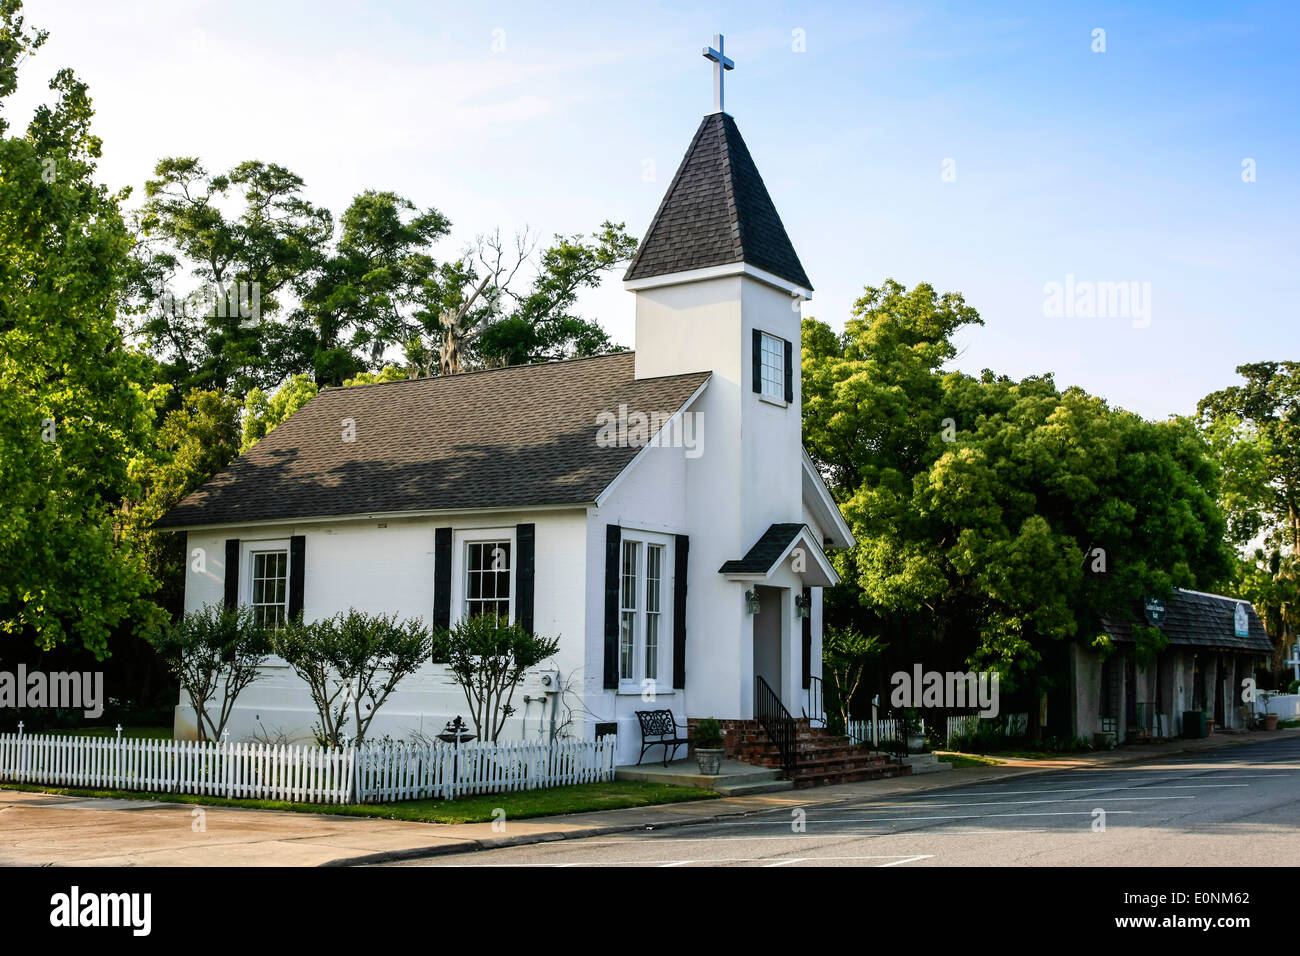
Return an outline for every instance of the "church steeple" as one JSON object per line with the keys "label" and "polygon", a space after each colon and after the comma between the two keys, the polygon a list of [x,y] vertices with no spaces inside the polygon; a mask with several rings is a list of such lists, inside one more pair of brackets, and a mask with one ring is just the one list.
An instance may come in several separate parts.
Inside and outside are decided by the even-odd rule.
{"label": "church steeple", "polygon": [[720,267],[751,266],[760,280],[775,278],[791,292],[808,297],[813,289],[733,118],[722,111],[705,116],[624,278],[630,289],[645,285],[644,280],[710,269],[721,275]]}

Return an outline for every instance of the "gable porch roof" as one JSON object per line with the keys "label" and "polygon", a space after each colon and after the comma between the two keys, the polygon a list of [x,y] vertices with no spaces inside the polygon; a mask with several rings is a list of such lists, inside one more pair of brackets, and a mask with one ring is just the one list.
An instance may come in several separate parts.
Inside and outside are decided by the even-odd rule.
{"label": "gable porch roof", "polygon": [[810,559],[805,571],[799,572],[810,586],[832,586],[840,582],[840,578],[808,526],[801,523],[776,523],[771,525],[742,558],[728,560],[719,569],[719,573],[730,580],[760,583],[769,580],[797,546],[802,546]]}

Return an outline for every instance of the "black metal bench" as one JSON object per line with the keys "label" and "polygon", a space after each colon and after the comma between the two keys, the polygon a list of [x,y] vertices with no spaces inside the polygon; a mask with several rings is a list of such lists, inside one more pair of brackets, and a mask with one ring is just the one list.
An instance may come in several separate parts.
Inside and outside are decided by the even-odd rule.
{"label": "black metal bench", "polygon": [[690,741],[687,737],[678,737],[678,727],[685,726],[677,723],[670,709],[649,711],[637,711],[636,715],[640,725],[642,740],[641,752],[637,762],[639,766],[647,750],[654,745],[664,745],[664,767],[669,761],[670,755],[675,756],[676,750]]}

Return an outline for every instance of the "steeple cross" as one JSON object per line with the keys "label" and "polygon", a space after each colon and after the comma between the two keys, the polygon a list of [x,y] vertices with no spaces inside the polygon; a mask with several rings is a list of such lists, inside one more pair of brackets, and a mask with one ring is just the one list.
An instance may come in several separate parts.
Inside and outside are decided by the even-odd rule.
{"label": "steeple cross", "polygon": [[703,56],[713,62],[713,72],[714,112],[724,112],[724,71],[734,70],[734,62],[723,55],[723,35],[715,34],[713,40],[714,46],[704,48]]}

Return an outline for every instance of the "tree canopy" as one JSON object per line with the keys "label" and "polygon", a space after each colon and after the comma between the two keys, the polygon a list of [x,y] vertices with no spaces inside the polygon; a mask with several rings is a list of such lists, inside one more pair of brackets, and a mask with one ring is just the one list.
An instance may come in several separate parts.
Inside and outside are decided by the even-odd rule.
{"label": "tree canopy", "polygon": [[969,662],[1000,672],[1005,687],[1033,686],[1045,676],[1040,664],[1053,643],[1068,638],[1095,639],[1099,612],[1131,607],[1144,595],[1166,593],[1172,586],[1207,586],[1225,577],[1230,563],[1223,541],[1224,522],[1215,501],[1217,471],[1207,446],[1187,419],[1151,423],[1076,388],[1058,389],[1049,375],[1017,381],[986,371],[977,377],[941,369],[955,354],[952,335],[981,319],[956,293],[940,295],[924,283],[909,291],[890,281],[864,292],[842,334],[811,318],[804,322],[803,371],[806,445],[827,477],[859,542],[837,558],[852,596],[845,615],[869,634],[923,638],[959,649]]}
{"label": "tree canopy", "polygon": [[[118,208],[123,195],[110,193],[93,178],[102,143],[91,131],[92,106],[85,84],[64,68],[50,82],[54,103],[38,107],[24,134],[11,136],[7,121],[0,119],[0,510],[0,628],[49,649],[73,640],[102,657],[112,628],[129,617],[146,626],[152,617],[144,597],[151,585],[136,554],[122,544],[114,510],[132,488],[127,463],[150,431],[152,410],[147,361],[125,348],[114,317],[131,238]],[[0,2],[0,109],[17,87],[17,62],[40,49],[45,35],[25,27],[17,1]]]}

